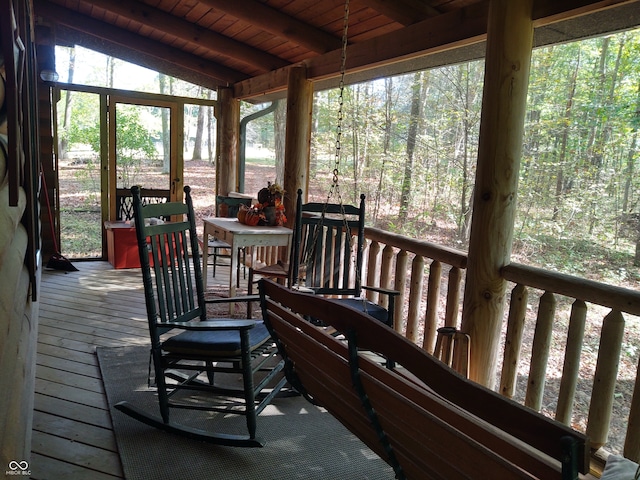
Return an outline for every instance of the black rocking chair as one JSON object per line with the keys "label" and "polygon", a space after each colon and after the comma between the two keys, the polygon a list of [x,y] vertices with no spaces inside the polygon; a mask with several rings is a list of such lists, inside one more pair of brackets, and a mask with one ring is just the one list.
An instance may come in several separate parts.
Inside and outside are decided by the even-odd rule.
{"label": "black rocking chair", "polygon": [[[195,219],[189,186],[184,188],[187,203],[176,202],[142,205],[138,187],[132,188],[136,230],[142,268],[151,344],[151,355],[154,364],[161,418],[156,417],[126,402],[120,402],[115,408],[151,426],[200,440],[228,446],[259,447],[264,443],[256,437],[257,416],[287,382],[281,372],[283,363],[267,330],[262,321],[223,318],[207,319],[206,303],[220,303],[237,299],[220,299],[216,301],[205,301]],[[170,407],[245,415],[248,434],[240,435],[191,428],[170,422]],[[221,372],[242,377],[242,383],[236,390],[213,381]],[[155,221],[161,217],[174,219],[168,222]]]}

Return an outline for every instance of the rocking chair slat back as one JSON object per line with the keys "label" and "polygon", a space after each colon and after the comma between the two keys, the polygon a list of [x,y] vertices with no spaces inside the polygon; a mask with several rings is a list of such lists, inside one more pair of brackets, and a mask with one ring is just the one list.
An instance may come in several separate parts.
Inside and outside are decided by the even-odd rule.
{"label": "rocking chair slat back", "polygon": [[[175,202],[159,204],[150,204],[136,213],[135,222],[144,222],[146,226],[144,233],[148,236],[142,237],[142,231],[137,229],[138,243],[149,252],[148,255],[140,255],[144,282],[152,288],[146,288],[146,300],[148,312],[152,312],[149,316],[150,328],[155,330],[159,323],[178,323],[190,321],[195,319],[206,320],[206,313],[204,307],[204,292],[200,281],[194,281],[195,276],[201,275],[199,260],[199,251],[195,232],[190,232],[190,222],[183,220],[188,214],[188,208],[186,204]],[[164,222],[159,217],[168,215],[176,221]],[[189,292],[195,292],[203,301],[197,302]],[[153,267],[155,282],[150,274]]]}
{"label": "rocking chair slat back", "polygon": [[359,296],[361,289],[361,277],[364,242],[364,195],[361,195],[360,206],[316,203],[308,203],[301,206],[302,214],[296,228],[296,238],[300,240],[300,249],[301,257],[296,269],[294,265],[294,279],[298,279],[298,283],[313,289],[317,294]]}

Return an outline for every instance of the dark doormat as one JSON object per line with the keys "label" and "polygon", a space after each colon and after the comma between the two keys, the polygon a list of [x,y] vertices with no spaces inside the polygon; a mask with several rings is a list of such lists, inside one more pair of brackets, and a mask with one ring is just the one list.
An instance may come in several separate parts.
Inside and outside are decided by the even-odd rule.
{"label": "dark doormat", "polygon": [[[117,402],[125,400],[158,416],[159,412],[155,391],[146,387],[149,356],[148,348],[138,346],[110,348],[100,347],[97,352],[110,409],[118,447],[127,479],[170,480],[193,478],[235,480],[278,480],[301,479],[336,480],[394,479],[392,469],[326,411],[311,404],[301,397],[278,398],[262,412],[258,419],[258,436],[267,442],[263,448],[222,447],[192,440],[158,430],[141,423],[112,408]],[[204,420],[192,411],[172,410],[172,419],[201,429],[204,422],[213,424],[220,421],[220,429],[243,429],[244,417],[238,416],[211,418],[210,414]]]}

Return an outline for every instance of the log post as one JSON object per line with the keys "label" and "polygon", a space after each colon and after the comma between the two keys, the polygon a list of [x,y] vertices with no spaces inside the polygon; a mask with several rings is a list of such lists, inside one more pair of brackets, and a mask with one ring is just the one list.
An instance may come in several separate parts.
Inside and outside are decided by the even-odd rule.
{"label": "log post", "polygon": [[512,398],[516,391],[518,367],[520,358],[527,308],[528,294],[527,288],[523,284],[519,284],[511,291],[511,297],[503,358],[503,362],[500,387],[500,393],[508,398]]}
{"label": "log post", "polygon": [[470,378],[490,388],[494,387],[499,340],[506,296],[506,281],[500,276],[500,268],[510,262],[518,180],[533,34],[532,15],[532,0],[492,0],[489,6],[484,87],[473,211],[468,259],[468,269],[465,287],[462,330],[470,335],[472,344],[471,355]]}
{"label": "log post", "polygon": [[[380,277],[380,263],[378,259],[380,252],[380,245],[377,241],[372,241],[369,246],[369,252],[367,266],[367,273],[366,286],[379,286],[378,284]],[[371,291],[367,291],[366,296],[371,302],[378,304],[379,296],[377,292]]]}
{"label": "log post", "polygon": [[423,288],[424,267],[425,265],[424,258],[417,254],[412,261],[411,276],[408,311],[407,317],[406,336],[412,343],[417,343],[418,337],[418,324],[419,310]]}
{"label": "log post", "polygon": [[404,303],[406,294],[408,259],[408,251],[400,249],[396,258],[396,265],[394,289],[400,292],[395,302],[395,306],[394,317],[395,321],[394,328],[398,333],[403,334],[405,326],[403,321],[404,317]]}
{"label": "log post", "polygon": [[535,331],[533,340],[529,374],[525,400],[525,406],[537,411],[541,410],[545,384],[546,380],[546,373],[552,337],[556,305],[555,295],[548,290],[540,297]]}
{"label": "log post", "polygon": [[218,104],[217,119],[217,134],[218,140],[216,150],[216,193],[219,195],[228,195],[230,191],[238,191],[238,162],[239,140],[240,108],[240,104],[238,100],[233,97],[233,89],[229,87],[219,87],[217,93]]}
{"label": "log post", "polygon": [[625,322],[621,311],[612,310],[604,319],[599,344],[598,355],[588,416],[586,434],[590,439],[592,449],[598,449],[606,444],[610,425],[622,343]]}
{"label": "log post", "polygon": [[295,192],[301,188],[303,192],[303,199],[308,199],[308,194],[311,134],[313,103],[313,83],[307,79],[306,67],[302,65],[290,67],[289,72],[287,96],[286,127],[284,170],[284,190],[290,193],[285,196],[284,202],[285,210],[292,213],[288,216],[288,225],[292,227],[295,209]]}
{"label": "log post", "polygon": [[425,324],[423,340],[423,349],[431,354],[434,351],[436,340],[438,325],[438,310],[441,286],[442,268],[442,263],[434,259],[430,266],[427,293],[427,304],[425,318]]}
{"label": "log post", "polygon": [[569,326],[567,336],[565,355],[556,411],[556,420],[571,426],[572,413],[579,375],[580,375],[580,362],[586,322],[587,312],[587,307],[585,302],[581,300],[575,300],[572,307]]}

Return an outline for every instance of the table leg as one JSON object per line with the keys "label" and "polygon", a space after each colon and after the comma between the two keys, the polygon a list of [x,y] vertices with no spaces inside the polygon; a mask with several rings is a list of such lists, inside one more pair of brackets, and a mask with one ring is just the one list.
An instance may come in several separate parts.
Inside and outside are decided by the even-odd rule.
{"label": "table leg", "polygon": [[209,235],[207,229],[207,224],[205,223],[203,235],[202,260],[202,265],[203,285],[205,292],[207,288],[208,275],[207,273],[208,257],[208,241]]}

